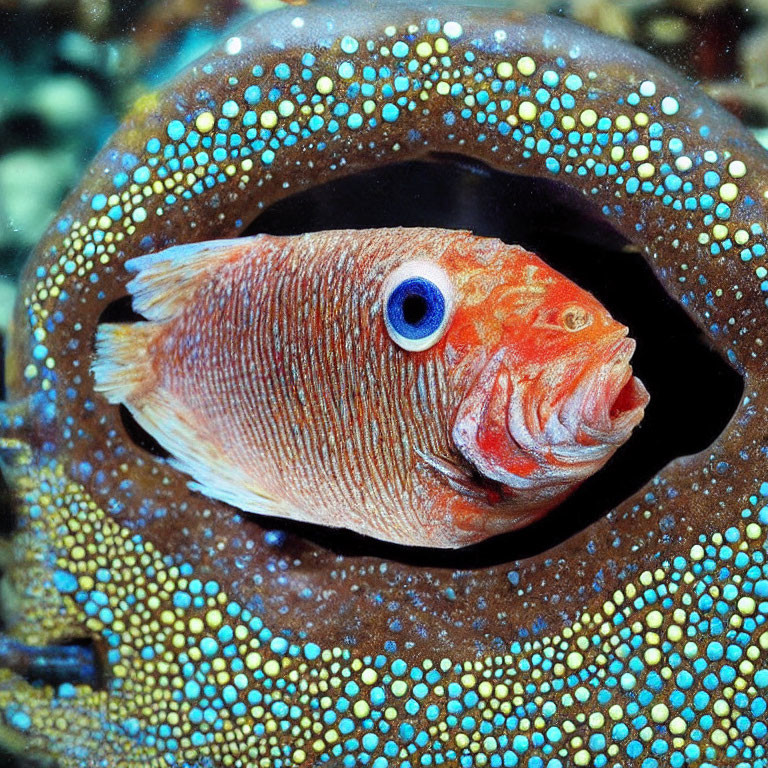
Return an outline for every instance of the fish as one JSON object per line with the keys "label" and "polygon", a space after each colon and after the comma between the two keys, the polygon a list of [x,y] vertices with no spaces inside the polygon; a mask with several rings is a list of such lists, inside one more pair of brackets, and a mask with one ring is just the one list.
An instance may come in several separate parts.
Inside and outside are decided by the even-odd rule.
{"label": "fish", "polygon": [[171,454],[170,464],[191,477],[190,488],[246,512],[342,528],[402,545],[459,548],[529,524],[544,515],[605,464],[641,420],[650,396],[629,365],[636,344],[597,299],[523,248],[467,232],[424,228],[326,231],[286,237],[268,235],[181,245],[126,261],[133,308],[145,321],[99,325],[92,371],[96,389],[113,405],[123,404],[141,426]]}

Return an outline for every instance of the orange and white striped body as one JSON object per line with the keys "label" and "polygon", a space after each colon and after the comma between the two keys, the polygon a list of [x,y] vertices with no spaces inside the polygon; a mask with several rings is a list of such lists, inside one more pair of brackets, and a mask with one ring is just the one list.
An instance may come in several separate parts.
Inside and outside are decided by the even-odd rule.
{"label": "orange and white striped body", "polygon": [[114,403],[124,403],[140,424],[172,454],[172,463],[192,477],[193,488],[244,510],[350,529],[378,538],[410,545],[457,548],[527,524],[546,512],[604,464],[640,420],[649,397],[628,366],[635,345],[595,298],[521,248],[466,233],[431,228],[324,232],[292,237],[269,236],[180,246],[128,262],[135,309],[147,322],[100,326],[93,369],[97,387]]}

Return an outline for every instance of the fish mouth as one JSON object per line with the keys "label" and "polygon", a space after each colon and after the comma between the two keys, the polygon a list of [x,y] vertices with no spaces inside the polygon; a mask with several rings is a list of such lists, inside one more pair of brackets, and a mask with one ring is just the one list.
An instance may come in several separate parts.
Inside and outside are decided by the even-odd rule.
{"label": "fish mouth", "polygon": [[502,349],[485,364],[459,409],[452,432],[454,443],[465,460],[485,479],[495,481],[511,491],[549,488],[554,492],[586,479],[604,464],[643,418],[649,395],[642,383],[633,373],[630,362],[637,343],[624,330],[599,352],[588,349],[589,361],[572,377],[565,369],[558,373],[559,384],[546,376],[527,380],[515,378],[513,362]]}
{"label": "fish mouth", "polygon": [[593,440],[608,444],[616,445],[625,442],[631,432],[642,420],[645,408],[650,400],[649,394],[642,382],[634,375],[630,362],[636,347],[636,342],[629,338],[622,338],[613,348],[608,357],[608,362],[598,367],[591,375],[591,382],[582,404],[584,419],[580,431]]}

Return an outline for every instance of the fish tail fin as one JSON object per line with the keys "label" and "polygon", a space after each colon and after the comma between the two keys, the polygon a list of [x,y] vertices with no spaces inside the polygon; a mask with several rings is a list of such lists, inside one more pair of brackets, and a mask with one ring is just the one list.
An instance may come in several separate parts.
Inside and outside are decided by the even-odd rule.
{"label": "fish tail fin", "polygon": [[95,358],[91,366],[91,371],[95,381],[95,391],[102,393],[110,403],[116,404],[135,399],[138,394],[154,388],[156,377],[148,347],[155,338],[159,330],[157,324],[146,322],[139,322],[131,324],[102,324],[97,327]]}

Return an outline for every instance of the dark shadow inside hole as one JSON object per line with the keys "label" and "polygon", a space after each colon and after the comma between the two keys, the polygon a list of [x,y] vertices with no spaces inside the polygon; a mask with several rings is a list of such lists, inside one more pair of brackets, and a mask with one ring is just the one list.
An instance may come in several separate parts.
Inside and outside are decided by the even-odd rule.
{"label": "dark shadow inside hole", "polygon": [[170,453],[163,448],[157,440],[139,425],[125,405],[119,405],[119,412],[121,421],[126,433],[133,443],[142,449],[157,457],[166,458],[170,457]]}
{"label": "dark shadow inside hole", "polygon": [[0,537],[9,535],[16,529],[16,514],[14,498],[3,474],[0,472]]}
{"label": "dark shadow inside hole", "polygon": [[30,683],[50,685],[56,687],[64,683],[75,685],[87,685],[96,690],[105,690],[105,676],[101,661],[100,649],[92,639],[75,639],[44,646],[31,646],[7,636],[0,635],[0,666],[10,669]]}
{"label": "dark shadow inside hole", "polygon": [[132,297],[127,295],[110,303],[102,312],[98,320],[99,324],[104,323],[131,323],[146,319],[132,309]]}
{"label": "dark shadow inside hole", "polygon": [[261,527],[284,530],[346,556],[365,555],[422,565],[475,568],[538,554],[563,541],[601,517],[639,489],[672,459],[704,450],[721,433],[738,406],[743,388],[742,379],[712,347],[679,305],[668,296],[643,257],[590,208],[583,198],[552,182],[501,173],[460,158],[441,157],[441,162],[415,162],[393,165],[341,179],[298,194],[268,208],[245,233],[294,234],[325,229],[395,226],[432,226],[462,228],[524,246],[595,295],[639,342],[632,366],[650,392],[652,398],[644,420],[631,439],[602,470],[539,523],[456,552],[390,545],[352,533],[274,519],[252,518]]}

